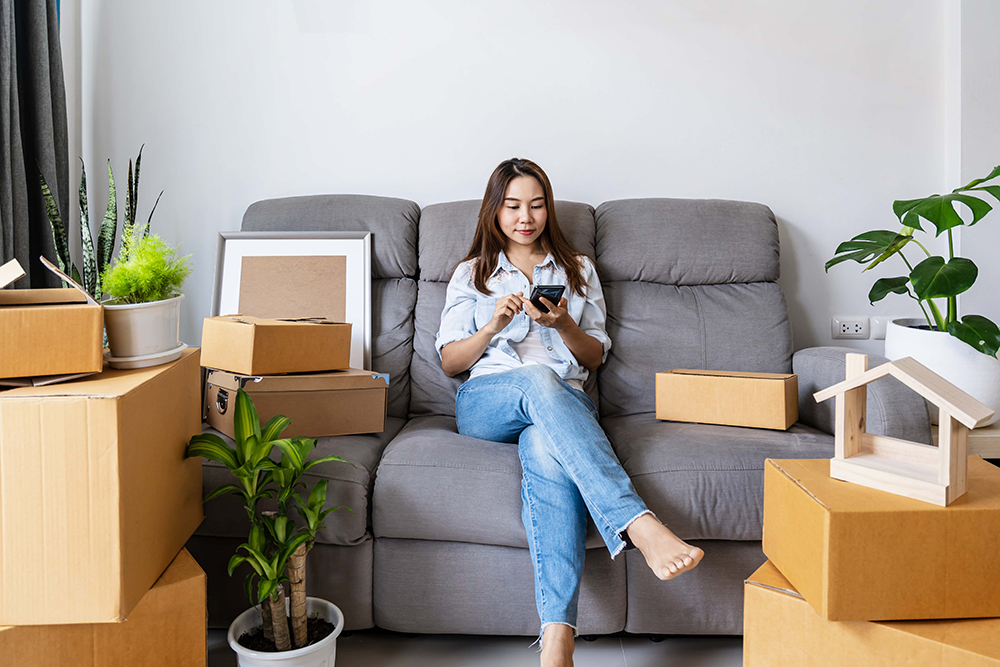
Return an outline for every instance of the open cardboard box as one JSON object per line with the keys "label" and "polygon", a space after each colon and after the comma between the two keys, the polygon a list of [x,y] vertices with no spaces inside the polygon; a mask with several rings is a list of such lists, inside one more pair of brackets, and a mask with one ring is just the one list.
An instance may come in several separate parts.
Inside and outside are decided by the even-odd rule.
{"label": "open cardboard box", "polygon": [[260,318],[246,315],[228,315],[206,318],[203,323],[202,346],[202,366],[245,375],[271,375],[289,373],[322,372],[350,368],[351,324],[334,322],[319,318],[277,319]]}
{"label": "open cardboard box", "polygon": [[186,550],[181,550],[125,620],[120,623],[0,627],[0,664],[19,667],[205,667],[207,653],[206,575]]}
{"label": "open cardboard box", "polygon": [[830,459],[765,461],[763,552],[825,621],[889,620],[1000,617],[1000,469],[975,456],[969,456],[967,493],[946,508],[830,477]]}
{"label": "open cardboard box", "polygon": [[389,375],[357,369],[346,369],[327,373],[265,376],[246,376],[215,370],[208,371],[205,388],[206,420],[212,427],[230,437],[234,437],[234,414],[237,389],[242,388],[250,395],[262,424],[278,414],[291,418],[290,426],[282,433],[283,437],[313,437],[382,432],[385,428]]}
{"label": "open cardboard box", "polygon": [[848,664],[869,667],[1000,667],[1000,619],[935,620],[886,622],[829,622],[820,617],[769,560],[745,582],[743,664],[747,667],[840,667]]}
{"label": "open cardboard box", "polygon": [[175,362],[139,370],[108,370],[96,376],[50,386],[12,389],[0,395],[0,625],[22,625],[119,622],[128,616],[203,520],[202,459],[184,457],[189,439],[201,431],[199,350],[187,349]]}
{"label": "open cardboard box", "polygon": [[798,387],[796,374],[783,374],[682,369],[656,373],[656,418],[663,420],[786,430],[798,420]]}
{"label": "open cardboard box", "polygon": [[0,386],[24,386],[48,384],[100,372],[103,364],[103,308],[84,290],[47,262],[42,262],[71,285],[72,289],[33,289],[7,290],[3,288],[23,276],[24,272],[15,259],[0,267]]}

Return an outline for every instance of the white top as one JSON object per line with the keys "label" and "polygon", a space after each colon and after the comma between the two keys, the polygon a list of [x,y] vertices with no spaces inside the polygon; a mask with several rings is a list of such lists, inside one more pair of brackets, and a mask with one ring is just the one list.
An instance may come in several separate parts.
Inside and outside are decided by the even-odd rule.
{"label": "white top", "polygon": [[[546,350],[541,337],[540,324],[530,319],[528,332],[522,340],[518,342],[511,340],[509,344],[517,354],[520,359],[522,365],[544,365],[555,366],[555,362]],[[500,368],[494,369],[479,369],[474,369],[470,376],[484,375],[493,372],[500,372],[507,369]],[[573,388],[583,391],[583,386],[581,381],[577,379],[564,379]]]}

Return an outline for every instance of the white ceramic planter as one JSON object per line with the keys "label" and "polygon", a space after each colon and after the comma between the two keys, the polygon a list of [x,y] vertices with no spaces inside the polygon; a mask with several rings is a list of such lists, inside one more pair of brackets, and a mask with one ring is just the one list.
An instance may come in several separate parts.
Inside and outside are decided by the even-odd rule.
{"label": "white ceramic planter", "polygon": [[[979,352],[966,343],[944,332],[913,328],[926,323],[923,319],[893,319],[887,326],[885,342],[885,355],[890,361],[910,356],[995,411],[994,417],[986,425],[1000,420],[1000,361]],[[932,422],[937,423],[936,411],[932,410]]]}
{"label": "white ceramic planter", "polygon": [[[335,626],[331,634],[316,644],[302,648],[283,652],[270,653],[248,650],[238,643],[239,636],[262,625],[259,606],[249,609],[236,618],[229,628],[228,635],[229,644],[238,656],[238,666],[243,667],[334,667],[336,651],[336,639],[344,629],[344,616],[338,607],[323,599],[307,597],[307,617],[319,616]],[[288,607],[288,601],[286,597],[286,612]]]}
{"label": "white ceramic planter", "polygon": [[[155,365],[172,359],[158,357],[175,349],[180,354],[179,330],[180,304],[184,294],[170,299],[140,304],[116,304],[112,302],[104,303],[104,319],[113,366],[126,367],[114,364],[117,359],[125,361],[140,357],[146,358],[138,362],[149,360],[153,362],[144,365]],[[131,367],[138,367],[133,360]]]}

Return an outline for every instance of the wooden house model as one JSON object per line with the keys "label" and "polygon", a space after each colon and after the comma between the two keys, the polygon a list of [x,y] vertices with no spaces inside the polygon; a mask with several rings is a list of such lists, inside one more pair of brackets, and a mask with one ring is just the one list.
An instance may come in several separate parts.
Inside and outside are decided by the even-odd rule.
{"label": "wooden house model", "polygon": [[[817,403],[836,396],[835,423],[835,455],[830,464],[831,477],[946,507],[966,492],[969,430],[985,423],[994,415],[991,409],[910,357],[888,362],[872,370],[867,370],[867,354],[847,354],[846,380],[814,394]],[[939,408],[939,443],[938,447],[866,433],[866,384],[888,375],[895,377]]]}

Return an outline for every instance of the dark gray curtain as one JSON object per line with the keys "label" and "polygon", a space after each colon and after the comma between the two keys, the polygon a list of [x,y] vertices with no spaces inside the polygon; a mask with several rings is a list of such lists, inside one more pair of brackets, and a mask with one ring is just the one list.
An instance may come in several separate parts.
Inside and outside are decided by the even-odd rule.
{"label": "dark gray curtain", "polygon": [[17,287],[58,287],[60,282],[41,266],[37,256],[43,255],[55,262],[53,240],[38,182],[39,168],[52,191],[64,220],[68,224],[70,214],[67,117],[56,0],[0,0],[0,132],[3,142],[0,152],[0,264],[16,257],[26,272],[26,277],[16,283]]}

